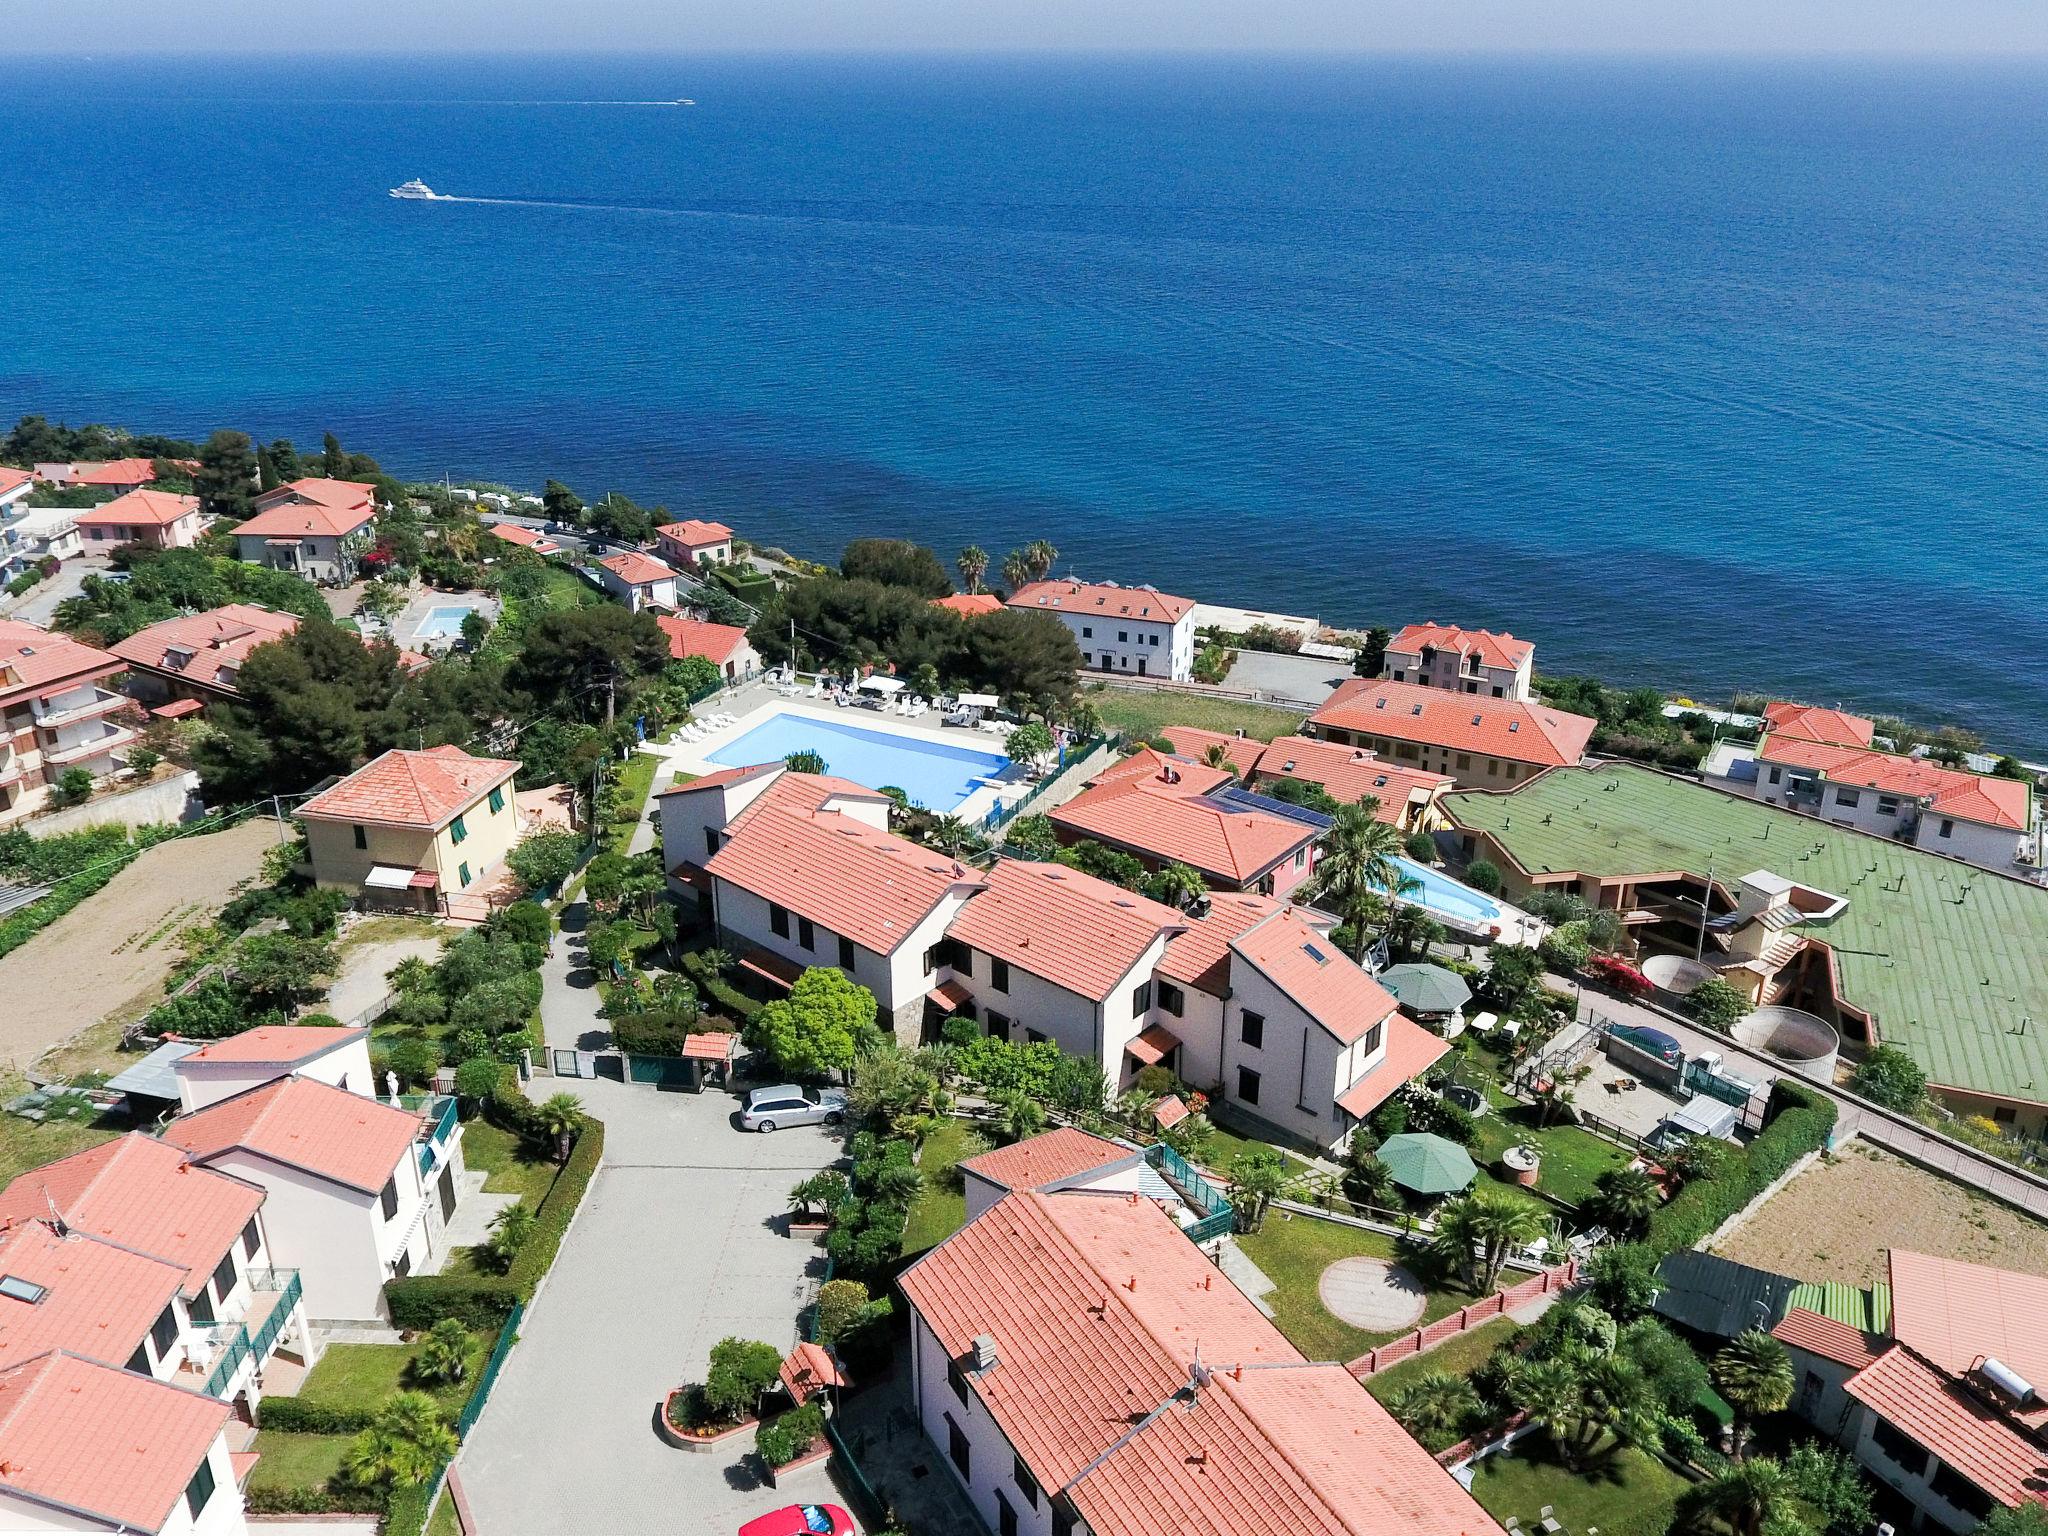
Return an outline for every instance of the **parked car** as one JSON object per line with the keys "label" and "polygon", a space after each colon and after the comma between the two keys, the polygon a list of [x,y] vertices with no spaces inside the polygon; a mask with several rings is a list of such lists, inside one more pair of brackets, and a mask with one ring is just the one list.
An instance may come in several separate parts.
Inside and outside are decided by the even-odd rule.
{"label": "parked car", "polygon": [[857,1536],[856,1527],[845,1509],[831,1504],[801,1504],[787,1507],[756,1518],[739,1527],[737,1536]]}
{"label": "parked car", "polygon": [[770,1132],[783,1127],[810,1124],[838,1125],[844,1118],[847,1100],[844,1091],[785,1084],[752,1090],[739,1114],[742,1130]]}

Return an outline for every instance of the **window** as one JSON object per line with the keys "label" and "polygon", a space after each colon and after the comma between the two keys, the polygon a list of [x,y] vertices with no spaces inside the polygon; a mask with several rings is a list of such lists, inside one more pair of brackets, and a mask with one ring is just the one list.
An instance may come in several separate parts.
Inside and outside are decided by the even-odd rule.
{"label": "window", "polygon": [[1368,1058],[1380,1049],[1384,1030],[1384,1022],[1375,1024],[1360,1040],[1363,1058]]}
{"label": "window", "polygon": [[[242,1231],[242,1240],[245,1257],[253,1260],[259,1250],[261,1238],[257,1221],[253,1216]],[[345,1081],[343,1087],[346,1092]]]}
{"label": "window", "polygon": [[1052,1510],[1052,1526],[1053,1536],[1072,1536],[1077,1522],[1077,1515],[1063,1499],[1055,1499]]}
{"label": "window", "polygon": [[968,1440],[950,1414],[944,1414],[948,1435],[948,1455],[964,1481],[971,1478],[971,1454]]}
{"label": "window", "polygon": [[491,789],[488,799],[489,812],[494,815],[502,812],[505,802],[504,792],[502,786]]}
{"label": "window", "polygon": [[718,829],[706,827],[704,831],[705,848],[707,856],[717,854],[720,844],[720,833]]}
{"label": "window", "polygon": [[467,838],[467,832],[464,816],[458,815],[450,825],[451,842],[457,846]]}
{"label": "window", "polygon": [[801,947],[807,950],[815,950],[815,929],[811,920],[804,917],[798,917],[798,942]]}
{"label": "window", "polygon": [[1836,790],[1836,803],[1840,806],[1854,808],[1860,803],[1860,794],[1856,789],[1838,786]]}
{"label": "window", "polygon": [[2013,1124],[2016,1120],[2016,1108],[2011,1105],[2000,1105],[1994,1107],[1992,1117],[1995,1123],[2006,1125]]}
{"label": "window", "polygon": [[1881,795],[1878,799],[1876,807],[1879,814],[1890,816],[1898,814],[1899,804],[1897,797]]}
{"label": "window", "polygon": [[1492,687],[1491,692],[1492,696],[1498,698],[1504,696],[1504,689],[1497,685]]}
{"label": "window", "polygon": [[1993,1502],[1984,1492],[1944,1463],[1937,1463],[1930,1485],[1933,1492],[1951,1505],[1980,1521],[1991,1513]]}
{"label": "window", "polygon": [[1306,846],[1296,850],[1293,860],[1294,867],[1298,869],[1305,866],[1307,858],[1307,850]]}
{"label": "window", "polygon": [[998,1516],[998,1536],[1018,1536],[1019,1527],[1016,1513],[1007,1496],[1002,1490],[998,1489],[995,1493]]}
{"label": "window", "polygon": [[460,888],[466,888],[471,881],[471,870],[466,860],[458,865],[458,882]]}
{"label": "window", "polygon": [[224,1306],[237,1283],[237,1276],[232,1249],[222,1257],[211,1278],[215,1293]]}
{"label": "window", "polygon": [[1252,1069],[1241,1066],[1238,1070],[1238,1083],[1237,1096],[1240,1101],[1248,1105],[1257,1105],[1259,1101],[1260,1073]]}
{"label": "window", "polygon": [[1892,1461],[1904,1470],[1916,1474],[1924,1472],[1929,1456],[1922,1446],[1884,1419],[1872,1417],[1872,1436],[1879,1449]]}
{"label": "window", "polygon": [[770,929],[775,936],[786,939],[790,936],[789,912],[779,905],[771,903],[769,909]]}
{"label": "window", "polygon": [[1010,986],[1010,966],[1008,960],[992,956],[990,981],[993,988],[998,991],[1007,993]]}
{"label": "window", "polygon": [[1026,1033],[1027,1043],[1032,1044],[1044,1043],[1048,1040],[1048,1036],[1042,1032],[1027,1028]]}
{"label": "window", "polygon": [[1499,771],[1499,763],[1497,759],[1489,758],[1488,761],[1487,771],[1489,775],[1498,775]]}
{"label": "window", "polygon": [[1038,1505],[1040,1494],[1039,1484],[1021,1457],[1014,1458],[1013,1471],[1013,1480],[1028,1506],[1035,1509]]}
{"label": "window", "polygon": [[1775,785],[1781,783],[1782,779],[1782,769],[1776,766],[1772,766],[1769,770],[1768,777],[1768,783]]}
{"label": "window", "polygon": [[126,1363],[125,1369],[137,1374],[146,1375],[152,1374],[147,1352],[144,1346],[139,1345]]}
{"label": "window", "polygon": [[1242,1044],[1253,1049],[1262,1048],[1263,1043],[1264,1017],[1260,1014],[1247,1010],[1242,1013],[1240,1027],[1240,1039]]}
{"label": "window", "polygon": [[1133,1016],[1140,1016],[1150,1010],[1152,998],[1152,985],[1149,980],[1139,984],[1133,991],[1131,998]]}
{"label": "window", "polygon": [[149,1337],[159,1359],[166,1358],[177,1340],[178,1326],[173,1306],[168,1303],[152,1325]]}
{"label": "window", "polygon": [[1159,636],[1155,633],[1149,637],[1148,641],[1149,645],[1156,647],[1160,644]]}
{"label": "window", "polygon": [[1954,829],[1954,820],[1950,818],[1945,818],[1941,821],[1938,831],[1938,836],[1945,839],[1951,837]]}
{"label": "window", "polygon": [[352,826],[353,836],[353,844],[355,848],[361,850],[367,848],[367,835],[365,826],[359,824]]}
{"label": "window", "polygon": [[958,1359],[950,1359],[947,1368],[948,1383],[959,1402],[964,1406],[969,1403],[969,1390],[964,1372]]}
{"label": "window", "polygon": [[1128,643],[1129,639],[1128,631],[1119,631],[1118,634],[1119,643]]}
{"label": "window", "polygon": [[388,1220],[396,1215],[398,1208],[398,1194],[395,1175],[388,1179],[380,1192],[379,1199],[383,1217]]}
{"label": "window", "polygon": [[184,1497],[191,1518],[196,1522],[215,1491],[215,1478],[209,1459],[202,1459],[192,1478],[185,1488]]}
{"label": "window", "polygon": [[1082,638],[1092,638],[1092,626],[1082,626],[1081,633]]}
{"label": "window", "polygon": [[1518,773],[1518,765],[1510,761],[1506,766],[1505,773],[1505,778],[1510,781],[1516,780]]}
{"label": "window", "polygon": [[1406,681],[1404,670],[1398,668],[1393,670],[1392,675],[1392,679],[1396,681]]}
{"label": "window", "polygon": [[201,1287],[188,1305],[188,1315],[194,1323],[210,1324],[215,1321],[216,1315],[211,1296],[205,1288]]}
{"label": "window", "polygon": [[986,1018],[986,1032],[988,1036],[1006,1041],[1009,1039],[1010,1021],[1006,1016],[991,1009]]}
{"label": "window", "polygon": [[849,938],[841,935],[838,939],[838,963],[840,968],[850,974],[855,970],[855,946]]}
{"label": "window", "polygon": [[1185,1005],[1185,995],[1178,986],[1162,980],[1157,983],[1157,995],[1160,1008],[1175,1017],[1183,1016]]}
{"label": "window", "polygon": [[1471,766],[1471,754],[1461,753],[1456,756],[1456,767],[1460,770],[1469,770]]}

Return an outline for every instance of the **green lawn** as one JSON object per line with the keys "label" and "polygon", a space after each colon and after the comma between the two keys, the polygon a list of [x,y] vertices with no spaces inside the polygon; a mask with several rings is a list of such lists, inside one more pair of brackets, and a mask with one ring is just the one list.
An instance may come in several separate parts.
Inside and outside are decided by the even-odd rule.
{"label": "green lawn", "polygon": [[[1392,1237],[1336,1223],[1277,1210],[1270,1212],[1261,1231],[1237,1238],[1243,1250],[1275,1283],[1276,1289],[1264,1299],[1274,1308],[1276,1326],[1311,1360],[1346,1360],[1456,1310],[1475,1299],[1445,1276],[1435,1258],[1406,1247]],[[1425,1311],[1417,1326],[1388,1333],[1368,1333],[1342,1322],[1323,1308],[1317,1290],[1322,1271],[1338,1259],[1356,1255],[1393,1260],[1410,1269],[1428,1290]]]}
{"label": "green lawn", "polygon": [[1572,1472],[1557,1462],[1547,1437],[1538,1435],[1519,1441],[1511,1454],[1491,1456],[1476,1466],[1472,1491],[1479,1503],[1500,1522],[1514,1516],[1525,1530],[1537,1528],[1543,1505],[1554,1505],[1555,1517],[1570,1536],[1583,1536],[1595,1529],[1603,1536],[1661,1536],[1670,1527],[1677,1499],[1691,1485],[1683,1478],[1643,1452],[1630,1448],[1612,1448],[1584,1471]]}
{"label": "green lawn", "polygon": [[1501,1317],[1459,1335],[1430,1350],[1366,1378],[1366,1389],[1384,1404],[1421,1376],[1438,1372],[1467,1378],[1498,1350],[1519,1335],[1521,1326],[1508,1317]]}
{"label": "green lawn", "polygon": [[410,1371],[416,1345],[356,1344],[331,1344],[304,1383],[298,1396],[301,1401],[330,1407],[375,1409],[400,1390],[427,1390],[452,1418],[461,1411],[488,1356],[491,1340],[487,1335],[473,1335],[469,1372],[461,1383],[431,1387],[413,1380]]}
{"label": "green lawn", "polygon": [[632,816],[626,820],[609,823],[604,831],[607,850],[624,854],[635,830],[646,813],[648,798],[660,760],[651,754],[635,751],[619,771],[618,786],[633,807]]}
{"label": "green lawn", "polygon": [[554,1182],[558,1167],[552,1155],[480,1117],[465,1123],[463,1130],[463,1151],[467,1166],[487,1172],[484,1190],[493,1193],[516,1192],[535,1210]]}
{"label": "green lawn", "polygon": [[1256,1149],[1278,1152],[1290,1172],[1297,1174],[1308,1172],[1311,1166],[1306,1160],[1288,1149],[1229,1131],[1217,1125],[1198,1163],[1219,1176],[1219,1182],[1225,1177],[1232,1159],[1243,1151]]}
{"label": "green lawn", "polygon": [[1538,1129],[1536,1107],[1515,1103],[1478,1118],[1478,1140],[1472,1151],[1474,1160],[1491,1172],[1501,1152],[1511,1145],[1534,1142],[1542,1151],[1537,1184],[1546,1193],[1577,1206],[1592,1195],[1597,1177],[1611,1169],[1627,1166],[1632,1154],[1575,1126],[1560,1123]]}
{"label": "green lawn", "polygon": [[[37,1124],[12,1114],[0,1114],[0,1184],[10,1181],[21,1173],[115,1138],[121,1131],[75,1097],[68,1096],[59,1115]],[[26,1078],[17,1072],[0,1073],[0,1097],[11,1099],[29,1090]],[[64,1117],[73,1109],[78,1118]]]}
{"label": "green lawn", "polygon": [[426,1527],[426,1536],[460,1536],[460,1528],[456,1513],[453,1495],[444,1489],[441,1497]]}
{"label": "green lawn", "polygon": [[922,1252],[954,1233],[965,1221],[964,1191],[955,1165],[963,1157],[984,1150],[973,1128],[965,1122],[948,1118],[924,1140],[918,1164],[925,1177],[925,1185],[911,1207],[899,1251],[906,1256]]}
{"label": "green lawn", "polygon": [[261,1457],[249,1474],[249,1491],[324,1488],[340,1470],[352,1436],[292,1433],[260,1429],[252,1447]]}
{"label": "green lawn", "polygon": [[1183,725],[1223,732],[1241,731],[1263,742],[1295,731],[1306,717],[1299,712],[1243,702],[1173,693],[1136,692],[1104,688],[1089,691],[1086,696],[1107,726],[1134,738],[1149,739],[1166,726]]}

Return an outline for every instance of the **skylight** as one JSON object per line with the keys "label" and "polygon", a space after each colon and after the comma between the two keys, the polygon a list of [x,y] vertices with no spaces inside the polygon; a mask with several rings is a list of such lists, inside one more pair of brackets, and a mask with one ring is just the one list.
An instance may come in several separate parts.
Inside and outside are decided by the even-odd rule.
{"label": "skylight", "polygon": [[1318,965],[1327,964],[1327,957],[1315,944],[1304,942],[1301,946],[1302,950]]}
{"label": "skylight", "polygon": [[32,1304],[40,1302],[47,1293],[46,1287],[18,1276],[10,1275],[0,1276],[0,1294],[12,1299]]}

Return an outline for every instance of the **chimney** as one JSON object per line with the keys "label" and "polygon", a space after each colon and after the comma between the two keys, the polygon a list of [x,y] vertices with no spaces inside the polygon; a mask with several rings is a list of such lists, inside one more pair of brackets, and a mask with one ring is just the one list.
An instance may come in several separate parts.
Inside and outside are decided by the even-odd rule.
{"label": "chimney", "polygon": [[978,1334],[970,1341],[970,1351],[973,1370],[979,1373],[993,1368],[998,1362],[997,1346],[992,1336],[987,1334]]}

